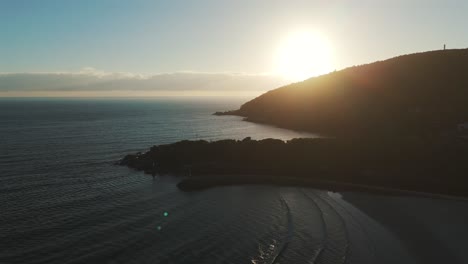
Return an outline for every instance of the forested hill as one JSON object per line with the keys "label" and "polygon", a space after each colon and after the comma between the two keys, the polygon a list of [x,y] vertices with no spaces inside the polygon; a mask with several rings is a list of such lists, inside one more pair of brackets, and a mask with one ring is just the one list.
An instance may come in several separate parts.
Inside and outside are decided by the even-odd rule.
{"label": "forested hill", "polygon": [[458,50],[443,50],[426,52],[401,56],[360,66],[356,66],[285,86],[268,92],[246,103],[238,110],[226,112],[220,114],[233,114],[243,116],[249,121],[266,123],[283,127],[333,135],[414,133],[437,134],[456,130],[457,124],[468,121],[468,48]]}

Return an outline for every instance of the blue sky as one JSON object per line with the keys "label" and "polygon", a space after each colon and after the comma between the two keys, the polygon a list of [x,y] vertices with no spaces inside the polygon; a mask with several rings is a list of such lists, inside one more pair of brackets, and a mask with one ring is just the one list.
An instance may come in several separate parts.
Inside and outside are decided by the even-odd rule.
{"label": "blue sky", "polygon": [[271,71],[274,51],[288,33],[297,30],[309,30],[318,31],[327,36],[332,45],[337,69],[403,54],[440,48],[445,42],[451,48],[463,48],[468,46],[468,1],[376,1],[335,1],[331,0],[287,1],[236,1],[206,0],[192,1],[84,0],[76,1],[54,0],[0,0],[0,72],[76,71],[84,67],[93,67],[101,70],[143,73],[155,73],[181,71],[262,73]]}
{"label": "blue sky", "polygon": [[[238,89],[250,94],[257,95],[267,90],[295,81],[275,72],[277,51],[293,32],[314,32],[327,39],[333,58],[330,69],[339,69],[385,59],[404,54],[439,49],[445,44],[450,48],[468,48],[468,1],[402,0],[385,1],[327,0],[238,0],[234,1],[212,0],[159,1],[149,0],[0,0],[0,96],[46,96],[71,93],[76,96],[85,90],[87,96],[100,95],[105,96],[112,90],[126,96],[137,90],[143,95],[149,91],[154,94],[193,93],[208,94],[228,90],[234,95]],[[313,59],[317,53],[312,53],[305,62],[320,64]],[[282,65],[287,69],[294,65]]]}

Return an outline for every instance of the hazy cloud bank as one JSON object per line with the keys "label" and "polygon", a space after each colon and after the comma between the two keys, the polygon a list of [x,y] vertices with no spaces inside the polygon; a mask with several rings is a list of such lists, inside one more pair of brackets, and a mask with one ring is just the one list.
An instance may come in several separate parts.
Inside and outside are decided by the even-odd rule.
{"label": "hazy cloud bank", "polygon": [[112,73],[100,71],[90,68],[85,68],[79,72],[27,73],[0,73],[0,96],[120,96],[187,95],[195,94],[206,95],[240,94],[259,94],[286,84],[284,80],[276,76],[268,75],[254,75],[238,73],[216,73],[182,72],[146,75],[127,73]]}

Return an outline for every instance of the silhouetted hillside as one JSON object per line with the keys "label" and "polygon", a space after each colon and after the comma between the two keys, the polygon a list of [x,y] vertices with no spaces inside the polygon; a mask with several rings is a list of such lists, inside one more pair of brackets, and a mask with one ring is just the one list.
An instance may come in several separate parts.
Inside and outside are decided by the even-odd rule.
{"label": "silhouetted hillside", "polygon": [[353,67],[282,87],[268,92],[246,103],[238,110],[217,114],[233,114],[243,116],[249,121],[266,123],[283,127],[333,135],[358,135],[406,133],[431,134],[454,131],[457,124],[468,121],[468,49],[460,50],[444,50],[427,52],[402,56],[365,65]]}

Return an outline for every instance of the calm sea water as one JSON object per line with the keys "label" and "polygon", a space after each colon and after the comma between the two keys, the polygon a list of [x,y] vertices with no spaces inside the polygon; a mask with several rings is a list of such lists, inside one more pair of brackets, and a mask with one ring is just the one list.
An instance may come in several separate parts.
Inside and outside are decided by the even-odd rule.
{"label": "calm sea water", "polygon": [[[150,146],[185,139],[241,139],[245,137],[290,139],[296,137],[309,137],[313,135],[245,122],[238,117],[219,117],[211,115],[214,111],[237,108],[241,101],[222,99],[135,100],[27,99],[1,99],[0,107],[0,263],[345,263],[353,263],[375,263],[373,259],[378,253],[369,237],[369,232],[382,233],[379,226],[340,200],[325,193],[311,190],[262,186],[222,187],[194,193],[183,193],[176,188],[177,179],[170,177],[152,178],[113,163],[127,154],[147,150]],[[361,225],[368,227],[375,225],[374,231],[365,231]],[[392,243],[392,239],[386,238],[387,243]]]}

